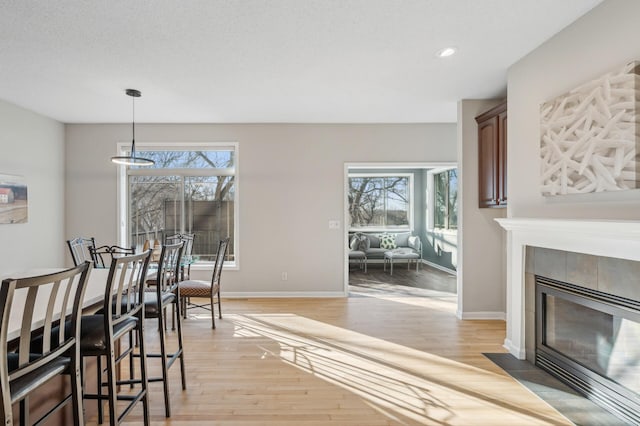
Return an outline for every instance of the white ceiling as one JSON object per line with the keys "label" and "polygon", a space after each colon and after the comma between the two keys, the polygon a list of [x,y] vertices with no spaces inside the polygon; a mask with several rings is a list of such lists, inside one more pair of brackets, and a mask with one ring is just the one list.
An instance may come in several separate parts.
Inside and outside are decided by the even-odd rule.
{"label": "white ceiling", "polygon": [[[126,87],[143,91],[136,103],[136,122],[210,123],[240,122],[338,123],[353,122],[455,122],[457,100],[505,96],[507,68],[602,0],[135,0],[0,0],[0,98],[66,123],[131,122],[131,99],[124,94]],[[452,45],[458,47],[458,55],[445,59],[435,58],[437,50]]]}

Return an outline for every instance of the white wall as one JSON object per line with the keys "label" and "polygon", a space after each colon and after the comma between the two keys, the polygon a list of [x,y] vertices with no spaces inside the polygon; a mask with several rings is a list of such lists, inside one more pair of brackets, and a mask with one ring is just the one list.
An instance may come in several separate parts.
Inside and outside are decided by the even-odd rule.
{"label": "white wall", "polygon": [[[456,160],[456,124],[336,125],[239,124],[235,125],[136,125],[137,141],[166,142],[230,141],[239,143],[240,166],[239,183],[240,189],[239,235],[240,271],[224,271],[224,291],[226,295],[243,294],[294,295],[339,294],[343,291],[344,225],[337,231],[328,229],[329,219],[342,221],[344,216],[343,194],[344,162],[451,162]],[[67,158],[67,237],[78,235],[95,236],[99,242],[115,242],[117,238],[116,209],[116,167],[108,160],[116,151],[116,142],[130,142],[131,125],[66,125]],[[281,281],[282,271],[288,271],[288,281]],[[207,279],[211,272],[201,271],[200,278]]]}
{"label": "white wall", "polygon": [[0,146],[2,150],[0,157],[0,174],[24,175],[28,188],[28,224],[0,224],[0,274],[7,276],[14,272],[25,271],[29,269],[63,266],[66,247],[64,239],[64,204],[65,196],[64,173],[64,126],[60,123],[0,100]]}
{"label": "white wall", "polygon": [[[457,277],[458,287],[458,317],[465,319],[504,319],[505,305],[504,233],[494,219],[506,215],[506,209],[478,208],[479,189],[478,182],[478,130],[475,117],[497,105],[502,100],[463,100],[458,103],[458,143],[459,219],[459,245],[461,255],[458,261]],[[508,198],[510,204],[512,195],[511,182],[512,170],[508,169]],[[513,143],[509,138],[507,142],[509,151]]]}
{"label": "white wall", "polygon": [[541,197],[539,187],[539,107],[541,103],[621,66],[631,60],[640,60],[640,0],[607,0],[549,40],[511,67],[508,73],[508,142],[509,195],[508,216],[514,217],[592,218],[597,219],[640,219],[640,191],[636,190],[552,197]]}

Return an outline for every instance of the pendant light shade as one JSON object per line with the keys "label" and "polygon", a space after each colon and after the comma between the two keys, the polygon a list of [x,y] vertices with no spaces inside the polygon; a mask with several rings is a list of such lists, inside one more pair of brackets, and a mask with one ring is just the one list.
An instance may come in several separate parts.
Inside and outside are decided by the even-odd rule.
{"label": "pendant light shade", "polygon": [[117,164],[131,166],[151,166],[155,164],[153,160],[136,156],[135,145],[135,98],[141,97],[141,92],[137,90],[133,89],[127,89],[126,92],[127,95],[132,97],[133,112],[132,117],[132,141],[130,155],[126,156],[115,156],[111,158],[112,162]]}

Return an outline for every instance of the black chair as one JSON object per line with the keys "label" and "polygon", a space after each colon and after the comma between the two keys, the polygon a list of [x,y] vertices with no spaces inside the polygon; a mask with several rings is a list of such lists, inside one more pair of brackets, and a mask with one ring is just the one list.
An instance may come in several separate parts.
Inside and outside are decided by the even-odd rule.
{"label": "black chair", "polygon": [[99,268],[106,268],[110,266],[112,260],[118,257],[131,255],[135,254],[135,247],[128,248],[115,245],[110,246],[106,245],[98,247],[89,247],[89,251],[92,259],[94,262],[94,267]]}
{"label": "black chair", "polygon": [[[96,314],[82,317],[81,354],[82,358],[92,356],[97,357],[97,394],[90,394],[85,391],[84,399],[98,399],[98,423],[103,423],[103,401],[108,399],[110,425],[119,425],[138,402],[142,402],[144,425],[149,425],[148,389],[146,362],[146,353],[143,335],[145,279],[151,253],[150,249],[142,254],[114,257],[111,262],[105,293],[103,308]],[[116,371],[119,363],[129,357],[129,380],[117,380]],[[118,394],[118,387],[123,384],[140,385],[140,389],[135,393]],[[134,356],[139,359],[139,378],[134,377],[134,369],[133,360]],[[130,401],[118,415],[117,400]],[[106,357],[106,383],[102,378],[103,372],[102,357]],[[137,354],[134,354],[134,334],[139,347]],[[102,386],[107,386],[107,395],[102,394]]]}
{"label": "black chair", "polygon": [[[3,279],[0,289],[0,361],[0,391],[2,399],[1,408],[4,426],[13,424],[12,404],[20,402],[20,425],[30,425],[28,399],[30,394],[55,377],[64,374],[69,375],[71,392],[35,423],[42,422],[69,402],[72,403],[74,425],[84,425],[84,419],[82,399],[80,350],[79,345],[81,309],[91,263],[85,262],[78,266],[61,272],[51,274],[18,279]],[[20,325],[20,338],[17,352],[8,352],[8,341],[10,334],[10,325]],[[68,323],[64,333],[57,333],[54,339],[51,332],[57,321]],[[31,337],[41,328],[44,336],[51,336],[41,340],[35,349]],[[43,313],[44,319],[40,320],[38,313]]]}
{"label": "black chair", "polygon": [[190,280],[190,269],[193,259],[192,255],[194,242],[195,238],[195,234],[191,233],[185,233],[183,234],[177,234],[171,235],[165,238],[165,244],[174,244],[180,242],[184,242],[184,245],[182,255],[182,262],[180,272],[180,280]]}
{"label": "black chair", "polygon": [[67,242],[75,267],[82,263],[86,261],[94,262],[96,260],[92,257],[91,250],[95,250],[95,240],[92,236],[91,238],[78,237],[73,239],[67,240]]}
{"label": "black chair", "polygon": [[[212,328],[215,329],[214,297],[217,297],[219,318],[222,319],[221,301],[220,294],[220,278],[230,238],[225,239],[220,240],[215,260],[212,278],[211,282],[196,280],[187,280],[179,282],[179,292],[182,312],[185,318],[187,309],[198,307],[207,309],[211,311],[212,321]],[[210,298],[210,306],[190,302],[192,297]]]}
{"label": "black chair", "polygon": [[[182,390],[186,390],[186,382],[180,309],[178,281],[181,258],[184,242],[163,245],[157,269],[155,287],[145,293],[145,318],[156,318],[158,322],[160,353],[147,353],[147,358],[160,358],[162,371],[161,377],[148,378],[149,382],[163,381],[163,386],[166,417],[170,417],[170,406],[168,378],[168,370],[179,358],[181,373]],[[173,305],[172,314],[172,320],[177,323],[177,350],[168,354],[166,342],[165,330],[167,306]]]}

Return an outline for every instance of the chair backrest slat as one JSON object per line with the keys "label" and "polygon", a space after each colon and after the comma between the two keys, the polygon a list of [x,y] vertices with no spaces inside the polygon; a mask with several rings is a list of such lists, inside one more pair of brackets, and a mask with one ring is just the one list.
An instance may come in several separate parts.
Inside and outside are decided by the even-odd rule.
{"label": "chair backrest slat", "polygon": [[19,349],[20,353],[19,360],[19,365],[21,366],[27,363],[29,359],[29,352],[31,332],[33,323],[33,317],[39,286],[32,286],[28,288],[27,296],[25,301],[20,334],[20,342]]}
{"label": "chair backrest slat", "polygon": [[[50,351],[51,345],[51,337],[52,321],[49,321],[50,318],[53,318],[55,305],[55,301],[57,297],[60,286],[60,281],[55,281],[52,287],[51,292],[47,306],[47,310],[45,316],[43,335],[43,352],[46,353]],[[63,340],[58,339],[58,345],[62,343]]]}

